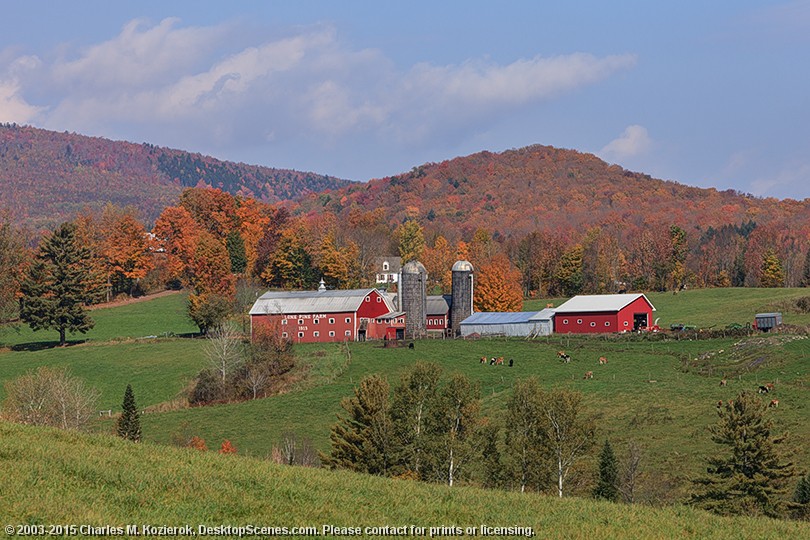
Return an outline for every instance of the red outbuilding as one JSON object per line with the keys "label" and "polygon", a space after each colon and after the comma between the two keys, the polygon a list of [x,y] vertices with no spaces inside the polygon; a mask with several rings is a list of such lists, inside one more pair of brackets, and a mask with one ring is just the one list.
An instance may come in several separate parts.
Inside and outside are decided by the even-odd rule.
{"label": "red outbuilding", "polygon": [[644,294],[618,294],[614,295],[585,295],[575,296],[555,309],[554,326],[555,333],[601,333],[645,330],[653,324],[652,315],[655,308]]}

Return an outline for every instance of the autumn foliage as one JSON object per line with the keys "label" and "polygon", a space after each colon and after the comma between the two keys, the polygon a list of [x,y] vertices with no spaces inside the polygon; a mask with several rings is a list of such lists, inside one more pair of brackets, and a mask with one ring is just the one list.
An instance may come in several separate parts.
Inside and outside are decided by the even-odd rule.
{"label": "autumn foliage", "polygon": [[487,263],[481,266],[477,276],[477,280],[474,292],[474,306],[476,311],[487,312],[505,312],[522,310],[523,297],[520,285],[520,272],[513,266],[505,255],[497,254]]}

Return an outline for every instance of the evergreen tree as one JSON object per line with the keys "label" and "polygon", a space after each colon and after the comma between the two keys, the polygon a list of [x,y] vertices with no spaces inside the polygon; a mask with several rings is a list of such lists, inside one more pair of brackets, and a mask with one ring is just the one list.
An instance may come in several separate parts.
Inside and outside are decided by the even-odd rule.
{"label": "evergreen tree", "polygon": [[791,506],[794,517],[801,519],[810,519],[810,472],[800,479],[793,497],[793,500]]}
{"label": "evergreen tree", "polygon": [[721,514],[763,514],[777,517],[781,512],[780,496],[784,493],[786,481],[794,474],[792,464],[783,462],[778,446],[786,437],[776,437],[771,433],[772,421],[765,419],[766,407],[754,393],[743,392],[719,409],[719,422],[711,428],[712,439],[715,443],[729,447],[731,454],[709,458],[708,474],[694,481],[699,488],[699,492],[692,495],[691,501],[706,509]]}
{"label": "evergreen tree", "polygon": [[244,272],[247,267],[247,257],[245,243],[239,231],[233,230],[226,236],[226,247],[230,260],[232,273],[239,274]]}
{"label": "evergreen tree", "polygon": [[598,483],[592,495],[596,498],[604,499],[615,502],[619,499],[618,480],[618,468],[616,459],[612,447],[606,438],[600,457]]}
{"label": "evergreen tree", "polygon": [[123,438],[135,442],[141,442],[141,431],[139,415],[131,385],[128,384],[125,391],[122,407],[123,411],[117,422],[117,435]]}
{"label": "evergreen tree", "polygon": [[59,346],[66,344],[66,332],[78,332],[85,333],[93,327],[94,323],[83,307],[89,300],[85,283],[88,277],[87,263],[91,253],[79,244],[76,237],[76,226],[71,223],[65,223],[54,231],[52,235],[43,241],[36,259],[20,288],[23,298],[20,316],[34,331],[52,329],[59,331]]}
{"label": "evergreen tree", "polygon": [[393,448],[393,433],[390,415],[389,396],[390,388],[388,382],[382,377],[375,375],[363,379],[355,390],[355,395],[342,401],[341,406],[346,412],[347,416],[338,416],[338,423],[333,426],[330,436],[332,448],[329,456],[321,455],[322,462],[330,468],[344,468],[359,472],[381,475],[389,475],[392,462]]}

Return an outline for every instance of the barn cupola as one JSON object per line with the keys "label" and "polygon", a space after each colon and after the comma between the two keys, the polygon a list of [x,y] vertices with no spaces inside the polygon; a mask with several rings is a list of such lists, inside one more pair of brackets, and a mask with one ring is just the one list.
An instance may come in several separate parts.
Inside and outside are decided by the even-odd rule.
{"label": "barn cupola", "polygon": [[319,283],[318,292],[322,292],[326,291],[326,287],[323,279],[322,277]]}

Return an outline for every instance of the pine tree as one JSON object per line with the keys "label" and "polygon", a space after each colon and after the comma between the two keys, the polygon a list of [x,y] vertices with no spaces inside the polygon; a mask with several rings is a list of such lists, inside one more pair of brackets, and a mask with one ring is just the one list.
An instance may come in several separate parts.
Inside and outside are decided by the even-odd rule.
{"label": "pine tree", "polygon": [[810,472],[800,479],[793,497],[791,507],[794,517],[801,519],[806,519],[810,518]]}
{"label": "pine tree", "polygon": [[34,331],[50,329],[58,330],[60,337],[59,341],[60,347],[66,343],[66,332],[79,332],[84,333],[93,328],[94,323],[84,309],[84,304],[89,300],[85,283],[87,279],[87,262],[90,256],[89,251],[78,243],[76,237],[76,226],[71,223],[65,223],[54,231],[52,235],[43,241],[39,253],[26,278],[20,286],[23,299],[20,316]]}
{"label": "pine tree", "polygon": [[363,379],[355,390],[355,395],[342,401],[341,406],[348,415],[338,417],[338,423],[333,426],[330,436],[332,448],[330,455],[321,455],[322,462],[330,468],[344,468],[359,472],[381,475],[389,475],[393,452],[392,445],[394,440],[390,415],[389,394],[390,388],[388,383],[384,378],[374,375]]}
{"label": "pine tree", "polygon": [[778,446],[785,438],[772,435],[772,422],[765,417],[766,407],[754,393],[742,392],[736,398],[719,409],[719,422],[711,428],[712,439],[715,443],[729,447],[730,453],[709,458],[708,474],[694,481],[699,488],[698,492],[692,495],[691,501],[708,510],[725,515],[732,514],[780,516],[781,512],[780,496],[784,493],[787,479],[794,475],[792,463],[784,463]]}
{"label": "pine tree", "polygon": [[613,502],[617,501],[619,496],[618,485],[618,468],[616,459],[612,447],[606,438],[600,457],[598,483],[592,495],[596,498],[605,499]]}
{"label": "pine tree", "polygon": [[117,422],[117,435],[123,438],[135,442],[141,442],[141,431],[139,415],[131,385],[128,384],[124,395],[122,407],[123,411]]}
{"label": "pine tree", "polygon": [[227,234],[226,243],[226,247],[230,260],[232,273],[240,274],[246,271],[248,261],[245,247],[245,243],[239,231],[234,230]]}

